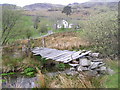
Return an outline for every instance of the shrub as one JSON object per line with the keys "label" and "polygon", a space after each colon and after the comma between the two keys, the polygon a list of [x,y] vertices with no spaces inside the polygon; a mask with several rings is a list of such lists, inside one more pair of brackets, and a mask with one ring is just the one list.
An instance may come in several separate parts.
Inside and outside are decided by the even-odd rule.
{"label": "shrub", "polygon": [[29,77],[35,76],[36,70],[34,68],[30,67],[29,67],[25,69],[23,73],[27,76],[31,76]]}
{"label": "shrub", "polygon": [[40,56],[35,56],[36,60],[40,61],[43,66],[47,61],[47,59],[43,58]]}
{"label": "shrub", "polygon": [[41,24],[43,25],[40,25],[39,32],[42,33],[47,33],[48,29],[46,25],[45,24]]}
{"label": "shrub", "polygon": [[118,34],[117,29],[118,31],[117,16],[117,12],[106,12],[108,13],[103,13],[90,18],[90,20],[89,20],[84,23],[85,25],[84,24],[84,29],[82,34],[85,39],[86,39],[94,45],[94,48],[93,49],[100,52],[105,56],[113,56],[117,55],[118,51],[118,47],[117,49],[118,44],[117,37],[118,39]]}
{"label": "shrub", "polygon": [[58,63],[56,67],[60,70],[64,70],[65,69],[65,65],[62,63],[59,64]]}

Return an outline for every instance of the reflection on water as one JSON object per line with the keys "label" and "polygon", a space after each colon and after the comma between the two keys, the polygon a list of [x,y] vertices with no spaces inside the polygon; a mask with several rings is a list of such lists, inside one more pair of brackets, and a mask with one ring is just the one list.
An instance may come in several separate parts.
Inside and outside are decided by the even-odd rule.
{"label": "reflection on water", "polygon": [[[32,78],[24,76],[18,73],[17,74],[4,76],[2,77],[4,82],[3,81],[2,86],[4,88],[32,88],[38,86],[36,85],[37,77],[32,77]],[[4,80],[5,80],[6,81],[4,81]]]}
{"label": "reflection on water", "polygon": [[[6,80],[6,81],[2,83],[3,88],[32,88],[40,86],[37,84],[38,79],[36,78],[38,77],[30,77],[24,76],[19,73],[15,73],[17,74],[11,75],[3,76],[3,79]],[[64,70],[66,71],[52,72],[51,72],[44,74],[50,77],[60,74],[66,73],[65,74],[71,75],[78,74],[74,71],[70,71],[69,69]]]}

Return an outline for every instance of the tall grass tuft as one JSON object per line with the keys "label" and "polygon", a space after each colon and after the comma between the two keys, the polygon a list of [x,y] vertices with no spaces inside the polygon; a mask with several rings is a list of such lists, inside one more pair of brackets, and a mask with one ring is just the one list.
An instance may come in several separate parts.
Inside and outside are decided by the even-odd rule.
{"label": "tall grass tuft", "polygon": [[38,73],[37,75],[38,79],[38,83],[40,84],[40,88],[45,88],[46,87],[45,83],[45,79],[43,74],[41,73],[41,69],[40,71],[36,66],[36,69]]}
{"label": "tall grass tuft", "polygon": [[95,78],[91,77],[90,77],[84,74],[74,75],[76,76],[71,76],[64,74],[59,74],[59,75],[51,77],[47,77],[46,80],[47,84],[46,82],[46,87],[49,88],[101,88],[103,83],[105,79],[106,78],[99,78],[93,77]]}
{"label": "tall grass tuft", "polygon": [[11,83],[11,80],[10,77],[8,81],[6,78],[6,88],[23,88],[22,84],[24,79],[24,76],[20,81],[18,78],[14,84]]}

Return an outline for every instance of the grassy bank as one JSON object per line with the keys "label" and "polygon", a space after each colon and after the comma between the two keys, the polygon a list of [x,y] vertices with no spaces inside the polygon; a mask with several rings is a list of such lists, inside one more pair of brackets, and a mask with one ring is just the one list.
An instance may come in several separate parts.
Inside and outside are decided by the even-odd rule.
{"label": "grassy bank", "polygon": [[[40,77],[38,74],[38,78],[42,78],[44,81],[42,82],[38,81],[38,82],[40,86],[36,88],[42,88],[40,87],[49,88],[116,88],[117,90],[118,86],[118,63],[115,61],[111,60],[107,60],[105,61],[107,65],[107,66],[114,70],[116,72],[112,75],[105,75],[97,77],[92,77],[88,76],[84,73],[80,73],[77,75],[72,76],[70,75],[64,74],[60,74],[50,77],[42,74],[45,77],[41,77],[41,75],[40,73]],[[42,84],[44,86],[41,86],[41,82]]]}

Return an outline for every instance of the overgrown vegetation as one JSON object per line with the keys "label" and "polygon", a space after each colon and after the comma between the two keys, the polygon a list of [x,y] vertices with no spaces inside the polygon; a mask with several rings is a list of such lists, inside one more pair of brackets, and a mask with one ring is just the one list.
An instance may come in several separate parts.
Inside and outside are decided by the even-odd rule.
{"label": "overgrown vegetation", "polygon": [[47,33],[48,29],[46,25],[47,24],[40,24],[39,32],[42,33]]}
{"label": "overgrown vegetation", "polygon": [[17,34],[19,33],[14,34],[16,33],[13,34],[14,31],[13,30],[14,27],[20,18],[20,16],[19,12],[13,10],[9,7],[3,7],[2,10],[3,11],[2,14],[3,12],[2,17],[2,29],[3,27],[2,36],[2,42],[1,40],[2,44],[3,45],[4,45],[12,38],[16,36],[16,34]]}
{"label": "overgrown vegetation", "polygon": [[[5,51],[2,58],[3,60],[3,71],[1,72],[7,72],[0,75],[9,75],[14,74],[10,72],[23,72],[25,76],[26,75],[32,77],[36,75],[36,67],[38,67],[43,72],[39,72],[41,87],[54,88],[117,88],[118,86],[118,74],[119,76],[117,61],[115,61],[117,55],[118,55],[118,29],[117,18],[118,14],[116,10],[110,8],[105,6],[103,7],[83,7],[75,6],[80,10],[73,9],[72,7],[73,12],[71,16],[67,17],[59,11],[57,13],[60,15],[55,15],[57,14],[53,12],[53,13],[41,11],[40,14],[34,17],[32,16],[28,16],[31,14],[23,15],[25,13],[21,10],[19,11],[7,7],[3,9],[3,24],[2,28],[3,28],[2,36],[2,43],[4,46],[8,44],[9,45],[14,42],[13,46],[4,47],[4,51]],[[108,75],[97,77],[87,77],[86,75],[80,76],[80,74],[76,76],[70,76],[65,74],[61,74],[56,76],[51,77],[45,76],[41,73],[44,73],[51,71],[50,70],[54,71],[65,70],[68,66],[64,64],[60,63],[54,66],[54,63],[47,60],[38,56],[36,57],[31,56],[30,53],[24,55],[20,58],[21,57],[13,57],[13,52],[17,52],[22,50],[22,45],[26,45],[29,50],[34,47],[38,46],[42,46],[41,40],[40,36],[43,35],[47,34],[48,30],[52,30],[56,33],[58,33],[45,38],[46,42],[46,47],[60,49],[77,50],[81,49],[92,50],[96,52],[100,52],[103,56],[107,57],[112,57],[113,61],[109,60],[107,61],[106,59],[106,62],[110,68],[117,72],[113,75]],[[74,29],[76,28],[67,29],[63,28],[55,30],[53,26],[56,22],[56,21],[61,19],[68,19],[71,23],[78,24],[81,28],[77,30]],[[71,13],[71,7],[68,7],[68,12],[67,12],[64,7],[64,12],[62,12],[67,14],[65,15],[70,15]],[[17,40],[19,39],[29,39],[27,40]],[[30,39],[32,38],[39,38],[37,39]],[[33,15],[34,11],[32,11]],[[78,34],[80,35],[76,35],[76,33]],[[23,54],[25,53],[20,52]],[[53,66],[55,67],[50,67]],[[9,72],[11,73],[6,73]],[[46,85],[45,83],[46,80]]]}
{"label": "overgrown vegetation", "polygon": [[56,66],[58,69],[59,70],[64,70],[65,69],[65,65],[62,63],[61,63]]}
{"label": "overgrown vegetation", "polygon": [[31,77],[35,76],[36,70],[35,68],[30,67],[26,68],[23,72],[23,74],[27,75],[25,76],[30,76]]}
{"label": "overgrown vegetation", "polygon": [[110,56],[114,58],[118,55],[118,38],[117,40],[118,36],[118,31],[117,16],[118,15],[117,12],[114,12],[110,11],[112,12],[102,13],[93,17],[90,17],[90,20],[85,21],[84,23],[83,32],[81,32],[81,33],[85,39],[86,39],[90,42],[93,47],[94,45],[94,47],[90,49],[97,51],[98,51],[104,55],[105,56],[109,56],[110,58]]}

